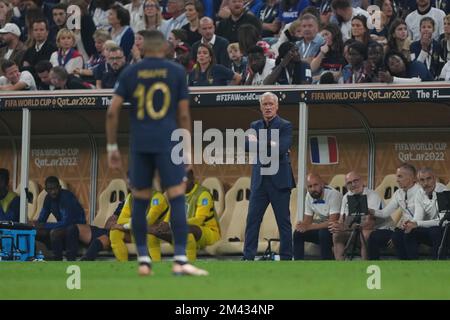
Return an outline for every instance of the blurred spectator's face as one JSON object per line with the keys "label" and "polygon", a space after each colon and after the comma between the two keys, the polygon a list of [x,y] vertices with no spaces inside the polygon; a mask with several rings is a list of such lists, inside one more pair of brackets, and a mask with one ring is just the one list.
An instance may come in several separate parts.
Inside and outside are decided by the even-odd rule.
{"label": "blurred spectator's face", "polygon": [[47,85],[51,85],[51,83],[49,71],[45,71],[37,74],[41,81],[43,83]]}
{"label": "blurred spectator's face", "polygon": [[312,19],[306,19],[301,22],[301,26],[303,37],[308,40],[312,40],[317,35],[318,31],[318,26],[316,22]]}
{"label": "blurred spectator's face", "polygon": [[353,66],[360,66],[364,59],[360,52],[354,49],[355,48],[350,48],[349,51],[349,63]]}
{"label": "blurred spectator's face", "polygon": [[113,70],[119,70],[125,63],[125,58],[123,53],[121,50],[118,50],[110,52],[109,56],[107,59],[108,62],[111,66]]}
{"label": "blurred spectator's face", "polygon": [[444,19],[444,33],[448,35],[450,34],[450,19]]}
{"label": "blurred spectator's face", "polygon": [[116,25],[120,25],[120,20],[118,19],[116,10],[114,10],[110,9],[109,11],[108,9],[108,23],[112,26]]}
{"label": "blurred spectator's face", "polygon": [[344,59],[348,62],[346,63],[350,63],[350,57],[348,49],[348,46],[344,46],[343,53]]}
{"label": "blurred spectator's face", "polygon": [[294,31],[294,36],[299,39],[300,38],[302,37],[302,28],[300,24]]}
{"label": "blurred spectator's face", "polygon": [[376,46],[378,47],[370,47],[368,50],[368,62],[369,60],[372,64],[377,65],[382,61],[384,52],[383,53],[383,49],[384,48]]}
{"label": "blurred spectator's face", "polygon": [[101,39],[94,39],[95,49],[96,47],[97,52],[101,53],[103,49],[103,44],[104,46],[105,41]]}
{"label": "blurred spectator's face", "polygon": [[19,69],[17,65],[13,65],[5,70],[5,76],[13,85],[17,83],[18,82],[20,78],[20,74]]}
{"label": "blurred spectator's face", "polygon": [[179,38],[178,40],[175,35],[171,32],[170,32],[168,37],[168,41],[172,43],[174,46],[175,47],[181,42]]}
{"label": "blurred spectator's face", "polygon": [[73,37],[68,35],[62,35],[59,40],[60,47],[65,50],[67,50],[73,47],[74,43]]}
{"label": "blurred spectator's face", "polygon": [[353,12],[352,9],[352,7],[348,7],[348,8],[341,9],[341,8],[336,9],[335,14],[340,17],[346,22],[351,20]]}
{"label": "blurred spectator's face", "polygon": [[143,36],[139,34],[135,34],[135,43],[134,43],[137,48],[142,51],[143,50],[143,46],[144,40]]}
{"label": "blurred spectator's face", "polygon": [[4,44],[9,45],[14,38],[15,36],[13,34],[9,33],[3,33],[5,34],[0,34],[0,39]]}
{"label": "blurred spectator's face", "polygon": [[330,31],[326,30],[322,30],[320,33],[323,38],[324,38],[325,42],[328,46],[331,46],[332,44],[332,33]]}
{"label": "blurred spectator's face", "polygon": [[365,29],[363,24],[362,21],[361,21],[357,19],[353,19],[351,24],[351,28],[353,37],[360,37],[364,35]]}
{"label": "blurred spectator's face", "polygon": [[392,2],[389,0],[385,0],[382,5],[381,11],[388,17],[391,17],[393,13]]}
{"label": "blurred spectator's face", "polygon": [[36,22],[38,23],[33,23],[33,35],[34,39],[38,42],[43,42],[47,40],[48,35],[48,31],[44,22]]}
{"label": "blurred spectator's face", "polygon": [[53,20],[57,26],[61,27],[61,26],[65,25],[67,17],[66,13],[64,10],[60,9],[54,9],[52,12]]}
{"label": "blurred spectator's face", "polygon": [[168,0],[167,7],[167,12],[171,14],[175,14],[180,13],[184,11],[184,1],[180,0]]}
{"label": "blurred spectator's face", "polygon": [[205,65],[211,63],[212,59],[211,54],[210,56],[209,50],[203,47],[199,47],[198,51],[197,52],[197,62],[201,65]]}
{"label": "blurred spectator's face", "polygon": [[416,3],[418,7],[428,7],[430,4],[430,0],[416,0]]}
{"label": "blurred spectator's face", "polygon": [[241,61],[242,55],[241,51],[236,49],[229,49],[228,52],[229,57],[231,61],[235,61],[239,62]]}
{"label": "blurred spectator's face", "polygon": [[242,0],[230,0],[229,7],[232,15],[235,16],[240,16],[244,9],[244,1]]}
{"label": "blurred spectator's face", "polygon": [[261,72],[263,69],[265,65],[266,59],[263,53],[252,53],[248,55],[248,59],[250,68],[255,72]]}
{"label": "blurred spectator's face", "polygon": [[432,23],[428,21],[425,21],[420,24],[420,33],[422,37],[425,37],[432,38],[432,35],[434,31],[434,28]]}
{"label": "blurred spectator's face", "polygon": [[0,1],[0,20],[3,21],[6,19],[6,16],[9,10],[9,8],[6,4],[6,3]]}
{"label": "blurred spectator's face", "polygon": [[185,6],[185,10],[186,18],[190,21],[196,20],[198,17],[198,12],[196,10],[194,5],[190,4]]}
{"label": "blurred spectator's face", "polygon": [[152,17],[156,15],[157,11],[157,7],[154,1],[146,1],[144,7],[144,14],[147,16]]}
{"label": "blurred spectator's face", "polygon": [[298,46],[295,46],[290,49],[292,56],[292,61],[295,62],[300,62],[301,60],[300,52],[299,51],[297,47]]}
{"label": "blurred spectator's face", "polygon": [[394,34],[395,39],[400,40],[404,40],[406,39],[408,35],[407,26],[404,24],[400,24],[400,25],[396,27]]}
{"label": "blurred spectator's face", "polygon": [[406,69],[406,67],[403,61],[399,56],[395,55],[392,56],[388,58],[388,66],[390,70],[392,75],[400,75],[404,73]]}
{"label": "blurred spectator's face", "polygon": [[208,20],[206,21],[202,21],[199,28],[199,32],[206,41],[210,41],[213,38],[215,31],[214,23]]}

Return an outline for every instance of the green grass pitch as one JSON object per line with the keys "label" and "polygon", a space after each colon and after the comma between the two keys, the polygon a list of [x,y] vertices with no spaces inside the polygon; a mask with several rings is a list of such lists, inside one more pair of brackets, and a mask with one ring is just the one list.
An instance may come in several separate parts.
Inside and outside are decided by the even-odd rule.
{"label": "green grass pitch", "polygon": [[[21,262],[0,262],[0,300],[9,299],[168,299],[172,300],[185,299],[210,299],[214,300],[243,299],[267,299],[271,300],[286,299],[450,299],[450,261],[417,261],[413,262],[395,261],[379,261],[375,262],[359,261],[305,261],[301,262],[265,261],[254,262],[240,261],[212,261],[208,260],[195,263],[211,272],[208,277],[178,277],[171,275],[171,263],[167,261],[154,264],[154,276],[144,278],[137,276],[135,262],[122,263],[111,261],[89,262]],[[77,264],[81,271],[81,290],[69,290],[66,285],[67,279],[71,275],[66,273],[68,266]],[[369,265],[378,265],[381,272],[381,289],[367,289],[367,280],[371,275],[366,272]]]}

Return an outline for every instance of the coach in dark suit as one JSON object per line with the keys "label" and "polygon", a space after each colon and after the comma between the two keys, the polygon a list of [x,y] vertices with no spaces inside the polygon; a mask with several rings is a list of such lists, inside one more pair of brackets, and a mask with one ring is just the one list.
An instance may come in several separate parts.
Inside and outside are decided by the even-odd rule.
{"label": "coach in dark suit", "polygon": [[[279,161],[278,169],[274,174],[266,175],[262,175],[262,170],[274,164],[262,164],[258,153],[256,164],[253,165],[252,172],[250,201],[246,227],[244,249],[244,260],[254,260],[256,254],[260,227],[265,212],[270,202],[273,208],[279,231],[280,237],[280,258],[283,260],[292,260],[292,232],[289,206],[291,189],[295,186],[289,155],[292,142],[292,124],[286,120],[277,115],[278,107],[278,97],[274,94],[270,92],[265,92],[260,99],[260,108],[263,118],[252,123],[250,127],[256,131],[256,136],[250,134],[245,147],[251,149],[251,143],[257,143],[259,148],[261,147],[260,129],[267,129],[267,145],[269,151],[271,146],[279,150],[279,156],[271,161]],[[273,141],[270,140],[272,130],[279,130],[279,141]],[[268,153],[270,157],[270,150]]]}

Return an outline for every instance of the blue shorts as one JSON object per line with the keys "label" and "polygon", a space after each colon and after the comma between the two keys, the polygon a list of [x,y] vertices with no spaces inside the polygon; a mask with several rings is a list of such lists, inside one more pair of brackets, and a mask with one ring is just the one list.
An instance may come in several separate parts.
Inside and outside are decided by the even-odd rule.
{"label": "blue shorts", "polygon": [[91,242],[96,239],[104,235],[108,236],[109,238],[109,230],[104,228],[100,228],[95,226],[91,226]]}
{"label": "blue shorts", "polygon": [[158,170],[161,181],[162,188],[167,188],[181,184],[185,180],[186,172],[183,164],[177,165],[172,162],[171,157],[171,152],[163,153],[150,153],[130,152],[129,159],[129,177],[132,188],[139,190],[150,188],[152,187],[155,170]]}

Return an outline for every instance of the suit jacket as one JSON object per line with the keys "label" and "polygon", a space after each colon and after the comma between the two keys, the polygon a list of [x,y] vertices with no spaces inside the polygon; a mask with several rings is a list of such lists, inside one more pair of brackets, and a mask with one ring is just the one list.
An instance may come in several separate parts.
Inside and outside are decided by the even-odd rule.
{"label": "suit jacket", "polygon": [[[291,166],[290,155],[290,150],[292,143],[292,124],[279,116],[277,116],[270,121],[268,128],[267,127],[263,119],[252,122],[251,128],[256,130],[258,140],[259,142],[259,130],[262,129],[269,129],[268,135],[268,139],[270,139],[270,131],[273,129],[279,129],[279,168],[277,173],[269,176],[274,186],[278,189],[291,189],[295,187],[295,182]],[[261,171],[262,165],[258,156],[257,163],[252,166],[251,190],[255,190],[261,185],[262,179]],[[250,142],[246,141],[246,148],[248,152]]]}
{"label": "suit jacket", "polygon": [[[220,36],[215,35],[217,36],[216,37],[213,47],[214,55],[215,55],[216,63],[219,64],[223,65],[228,68],[232,67],[231,66],[231,62],[229,58],[227,48],[229,43],[228,40]],[[192,51],[193,59],[196,60],[198,47],[200,46],[201,40],[199,40],[192,45]]]}

